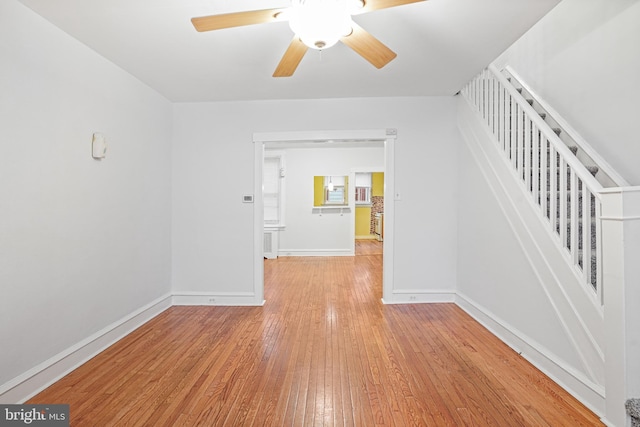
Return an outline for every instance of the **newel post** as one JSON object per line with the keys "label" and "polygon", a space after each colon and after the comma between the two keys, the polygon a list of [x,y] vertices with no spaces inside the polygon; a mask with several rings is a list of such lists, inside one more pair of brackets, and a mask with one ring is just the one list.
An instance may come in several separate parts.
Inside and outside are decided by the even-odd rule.
{"label": "newel post", "polygon": [[632,420],[625,408],[625,404],[629,399],[640,398],[640,187],[608,188],[601,192],[602,200],[601,222],[602,230],[602,250],[604,319],[606,340],[605,345],[605,388],[606,398],[604,422],[611,426],[628,427],[632,425]]}

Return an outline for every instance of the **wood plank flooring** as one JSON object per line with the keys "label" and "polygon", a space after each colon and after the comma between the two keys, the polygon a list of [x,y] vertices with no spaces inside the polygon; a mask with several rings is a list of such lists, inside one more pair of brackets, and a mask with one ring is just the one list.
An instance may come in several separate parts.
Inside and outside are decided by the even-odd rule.
{"label": "wood plank flooring", "polygon": [[373,241],[358,242],[356,257],[314,257],[265,260],[265,307],[172,307],[30,400],[29,403],[70,403],[72,426],[479,426],[602,426],[597,417],[453,304],[429,304],[386,306],[381,304],[381,243]]}

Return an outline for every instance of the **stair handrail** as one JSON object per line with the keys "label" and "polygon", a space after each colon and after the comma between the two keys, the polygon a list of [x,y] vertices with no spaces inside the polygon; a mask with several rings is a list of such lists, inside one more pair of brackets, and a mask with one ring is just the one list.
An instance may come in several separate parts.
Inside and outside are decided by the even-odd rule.
{"label": "stair handrail", "polygon": [[600,199],[599,193],[604,187],[587,169],[577,158],[549,125],[542,118],[509,81],[499,71],[492,63],[488,68],[493,75],[512,96],[518,105],[522,108],[525,113],[545,136],[585,185],[590,188],[596,197]]}
{"label": "stair handrail", "polygon": [[[603,309],[602,239],[600,218],[604,187],[533,107],[507,78],[494,66],[490,64],[461,89],[465,97],[477,112],[487,129],[501,146],[497,147],[504,154],[503,159],[510,162],[515,177],[524,184],[527,191],[561,248],[566,249],[567,261],[574,267],[577,277],[585,285],[590,285],[593,302]],[[521,155],[528,150],[533,150],[536,146],[540,152],[537,156]],[[534,174],[533,170],[538,170],[540,174]],[[547,154],[543,155],[543,147]]]}
{"label": "stair handrail", "polygon": [[[552,107],[539,96],[532,89],[521,77],[521,76],[508,65],[503,68],[517,80],[519,84],[523,87],[562,129],[594,162],[618,187],[626,187],[630,185],[607,161],[603,159],[579,133]],[[494,73],[502,75],[494,65],[489,66]]]}

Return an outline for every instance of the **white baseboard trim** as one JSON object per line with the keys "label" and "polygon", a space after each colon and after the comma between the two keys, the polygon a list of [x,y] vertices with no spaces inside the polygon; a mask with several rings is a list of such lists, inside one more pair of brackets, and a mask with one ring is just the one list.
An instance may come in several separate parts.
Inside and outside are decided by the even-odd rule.
{"label": "white baseboard trim", "polygon": [[215,306],[263,306],[266,300],[260,299],[256,299],[256,294],[252,292],[224,293],[190,292],[173,292],[172,305],[179,306],[200,306],[204,305]]}
{"label": "white baseboard trim", "polygon": [[440,291],[436,290],[432,291],[406,290],[394,290],[391,294],[391,299],[382,299],[383,304],[409,304],[432,303],[453,303],[455,300],[455,292],[444,290]]}
{"label": "white baseboard trim", "polygon": [[179,292],[162,296],[65,350],[4,384],[0,385],[0,404],[9,404],[22,403],[54,383],[133,331],[172,306],[187,305],[249,306],[260,306],[264,305],[265,300],[257,301],[254,293],[241,293],[225,294],[215,293]]}
{"label": "white baseboard trim", "polygon": [[[41,391],[173,305],[263,306],[265,300],[256,301],[254,293],[215,293],[178,292],[162,296],[37,366],[0,386],[0,404],[22,403]],[[469,298],[459,293],[448,291],[436,291],[394,290],[391,300],[381,299],[384,304],[441,303],[455,303],[482,325],[597,414],[604,414],[605,401],[603,388],[591,382],[582,375],[560,361],[554,359],[552,355],[533,340],[527,337]]]}
{"label": "white baseboard trim", "polygon": [[291,256],[294,257],[323,256],[354,256],[355,254],[354,250],[348,249],[327,249],[305,250],[296,250],[282,249],[278,251],[278,256],[281,257]]}
{"label": "white baseboard trim", "polygon": [[97,332],[6,383],[0,386],[0,403],[22,403],[49,386],[90,359],[164,311],[171,306],[171,294],[166,294]]}
{"label": "white baseboard trim", "polygon": [[355,238],[357,240],[378,240],[378,236],[376,235],[356,235]]}
{"label": "white baseboard trim", "polygon": [[469,298],[458,292],[455,299],[455,303],[502,341],[575,397],[596,414],[602,416],[605,411],[605,392],[603,387],[592,382],[584,375],[576,371],[565,363],[555,357],[548,350],[531,338],[527,336]]}

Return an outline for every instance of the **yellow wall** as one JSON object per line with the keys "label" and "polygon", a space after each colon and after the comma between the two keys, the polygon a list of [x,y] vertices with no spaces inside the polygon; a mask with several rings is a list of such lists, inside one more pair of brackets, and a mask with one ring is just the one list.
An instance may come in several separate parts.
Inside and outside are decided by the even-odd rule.
{"label": "yellow wall", "polygon": [[324,176],[314,176],[314,206],[322,206],[324,202]]}
{"label": "yellow wall", "polygon": [[356,207],[355,222],[355,234],[357,237],[362,236],[369,236],[370,234],[371,207]]}
{"label": "yellow wall", "polygon": [[372,173],[372,196],[384,196],[384,173],[378,172],[380,173]]}
{"label": "yellow wall", "polygon": [[[314,206],[323,206],[325,201],[325,195],[324,176],[314,176]],[[344,204],[346,205],[348,202],[348,176],[344,176]]]}
{"label": "yellow wall", "polygon": [[[355,220],[355,233],[356,237],[363,237],[370,236],[370,224],[372,212],[371,207],[356,207]],[[371,196],[384,196],[384,173],[372,173],[372,183]]]}

